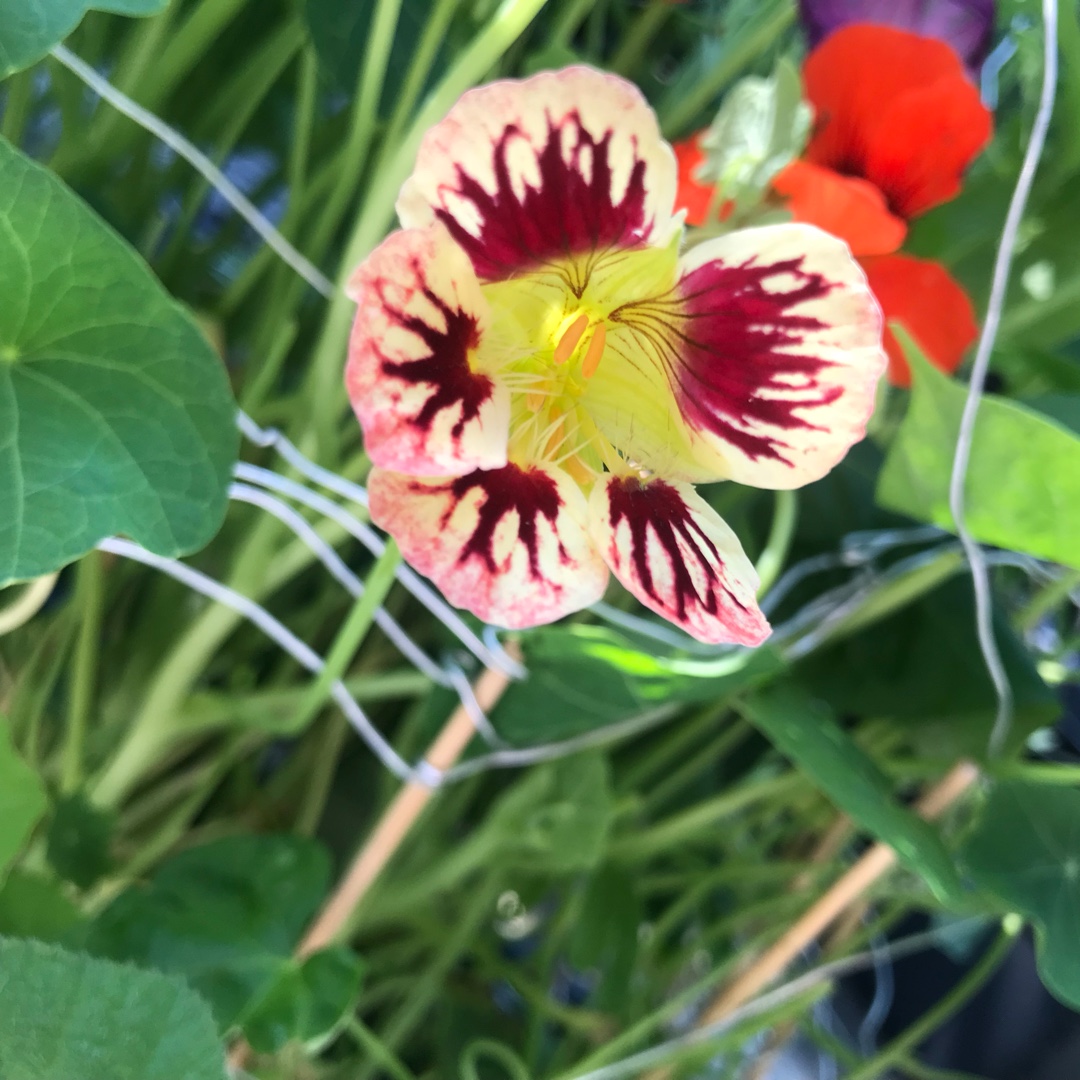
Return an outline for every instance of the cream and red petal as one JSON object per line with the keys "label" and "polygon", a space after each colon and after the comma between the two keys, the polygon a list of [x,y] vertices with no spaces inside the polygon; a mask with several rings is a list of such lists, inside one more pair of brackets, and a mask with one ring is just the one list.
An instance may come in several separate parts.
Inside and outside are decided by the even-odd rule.
{"label": "cream and red petal", "polygon": [[422,140],[414,172],[401,190],[396,210],[407,228],[442,221],[471,258],[478,275],[485,281],[503,280],[556,259],[616,247],[665,242],[679,222],[673,216],[676,181],[675,155],[661,137],[655,115],[637,88],[623,79],[581,65],[518,80],[503,80],[468,92]]}
{"label": "cream and red petal", "polygon": [[591,528],[598,547],[619,581],[641,602],[703,642],[759,645],[771,630],[755,599],[759,578],[732,530],[689,484],[657,479],[643,481],[637,477],[607,474],[599,480],[590,497]]}
{"label": "cream and red petal", "polygon": [[375,468],[369,480],[371,518],[394,537],[407,561],[434,581],[450,602],[502,627],[523,628],[548,623],[600,600],[608,580],[608,570],[589,535],[587,502],[580,488],[565,472],[549,465],[507,465],[500,469],[478,471],[456,478],[418,478]]}
{"label": "cream and red petal", "polygon": [[764,488],[794,488],[826,474],[862,436],[874,403],[874,389],[885,365],[879,310],[847,245],[811,225],[787,224],[740,231],[696,246],[680,262],[681,280],[668,296],[628,305],[613,315],[619,331],[608,335],[610,360],[603,362],[584,401],[604,435],[631,460],[661,475],[689,481],[728,479]]}
{"label": "cream and red petal", "polygon": [[375,465],[420,475],[459,475],[476,468],[498,468],[506,463],[510,408],[510,393],[500,385],[481,348],[491,314],[469,260],[440,224],[424,229],[403,230],[390,235],[355,272],[347,289],[357,305],[346,370],[346,388],[364,432],[365,448]]}

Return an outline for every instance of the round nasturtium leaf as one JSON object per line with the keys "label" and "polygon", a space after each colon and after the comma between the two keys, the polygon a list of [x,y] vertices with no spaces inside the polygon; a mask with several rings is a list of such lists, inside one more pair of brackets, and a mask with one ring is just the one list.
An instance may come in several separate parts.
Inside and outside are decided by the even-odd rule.
{"label": "round nasturtium leaf", "polygon": [[0,140],[0,586],[57,570],[112,534],[125,534],[159,555],[172,556],[197,550],[212,538],[224,517],[231,468],[238,450],[234,402],[223,365],[192,319],[167,294],[133,250],[51,174]]}
{"label": "round nasturtium leaf", "polygon": [[1052,994],[1074,1009],[1080,1009],[1080,790],[1018,782],[995,783],[975,828],[965,844],[961,855],[974,882],[1004,909],[1018,912],[1034,923],[1038,932],[1038,966],[1041,979]]}
{"label": "round nasturtium leaf", "polygon": [[52,47],[63,40],[74,29],[90,9],[131,16],[145,16],[158,13],[167,6],[168,0],[0,0],[0,78],[31,65],[47,54]]}

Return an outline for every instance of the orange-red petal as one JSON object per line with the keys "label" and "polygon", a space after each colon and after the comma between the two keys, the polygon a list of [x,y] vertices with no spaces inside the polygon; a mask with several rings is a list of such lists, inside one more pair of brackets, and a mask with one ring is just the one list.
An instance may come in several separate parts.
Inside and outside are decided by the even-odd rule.
{"label": "orange-red petal", "polygon": [[944,42],[885,26],[855,23],[835,32],[810,54],[804,67],[805,93],[817,112],[816,127],[805,156],[811,162],[871,181],[884,193],[893,212],[908,219],[954,196],[959,190],[963,173],[992,135],[992,118],[967,75],[960,57]]}
{"label": "orange-red petal", "polygon": [[906,234],[906,223],[890,212],[881,191],[868,181],[856,177],[844,176],[826,167],[797,159],[787,165],[773,180],[773,189],[787,200],[787,205],[795,220],[815,225],[847,242],[854,255],[877,255],[891,253],[899,248]]}
{"label": "orange-red petal", "polygon": [[884,342],[889,361],[887,376],[894,385],[908,387],[911,381],[910,370],[902,349],[888,324],[894,321],[903,326],[933,364],[948,375],[956,370],[979,333],[971,301],[962,287],[941,264],[907,255],[894,254],[861,260],[870,287],[881,307],[886,324]]}
{"label": "orange-red petal", "polygon": [[673,148],[675,153],[678,170],[678,183],[676,199],[676,209],[686,209],[686,223],[693,226],[700,226],[708,220],[708,213],[715,191],[714,185],[703,183],[696,179],[696,171],[705,160],[705,154],[701,146],[701,139],[704,132],[699,132],[689,138],[674,144]]}

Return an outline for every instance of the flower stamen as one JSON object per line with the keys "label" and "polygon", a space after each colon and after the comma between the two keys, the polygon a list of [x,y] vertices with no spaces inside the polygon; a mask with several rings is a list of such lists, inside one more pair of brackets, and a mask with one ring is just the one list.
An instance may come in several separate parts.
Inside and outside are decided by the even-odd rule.
{"label": "flower stamen", "polygon": [[591,378],[597,370],[603,355],[606,343],[606,329],[604,323],[599,323],[594,332],[582,363],[582,375],[587,379]]}
{"label": "flower stamen", "polygon": [[573,353],[588,328],[589,322],[588,316],[582,313],[575,319],[562,335],[554,350],[554,365],[560,365],[566,362]]}

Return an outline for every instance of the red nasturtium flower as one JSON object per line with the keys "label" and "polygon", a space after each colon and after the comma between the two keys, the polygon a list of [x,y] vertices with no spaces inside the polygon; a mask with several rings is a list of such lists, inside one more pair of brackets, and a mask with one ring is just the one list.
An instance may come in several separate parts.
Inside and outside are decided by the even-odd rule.
{"label": "red nasturtium flower", "polygon": [[395,537],[408,561],[434,579],[451,601],[505,627],[546,623],[600,599],[611,571],[643,603],[705,642],[759,643],[770,629],[755,600],[757,578],[734,533],[694,490],[692,483],[727,478],[762,487],[793,488],[822,476],[862,437],[884,361],[877,307],[845,245],[816,228],[795,224],[749,230],[708,242],[679,257],[683,221],[674,211],[677,163],[642,95],[628,82],[582,66],[471,90],[425,138],[396,208],[402,225],[357,269],[349,288],[358,305],[345,379],[374,467],[369,481],[371,517]]}
{"label": "red nasturtium flower", "polygon": [[[775,191],[785,198],[795,220],[814,223],[847,241],[855,255],[868,258],[863,263],[886,320],[902,322],[932,362],[949,374],[957,368],[978,332],[971,304],[960,285],[939,264],[890,254],[901,246],[910,219],[958,194],[965,170],[991,136],[992,120],[957,53],[946,42],[885,26],[854,23],[835,31],[809,55],[804,68],[805,91],[816,113],[815,129],[803,158],[788,165],[773,181]],[[891,333],[886,333],[890,382],[908,386],[911,376],[901,348]]]}

